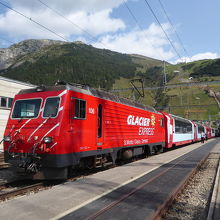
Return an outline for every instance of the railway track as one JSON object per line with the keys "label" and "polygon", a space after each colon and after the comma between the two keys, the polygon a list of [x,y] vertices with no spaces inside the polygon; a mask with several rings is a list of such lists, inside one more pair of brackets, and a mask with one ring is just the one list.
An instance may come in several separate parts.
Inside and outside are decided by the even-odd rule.
{"label": "railway track", "polygon": [[9,167],[9,164],[4,162],[4,154],[2,153],[0,153],[0,169],[4,169]]}
{"label": "railway track", "polygon": [[[44,181],[38,182],[31,180],[16,180],[6,183],[0,184],[0,201],[5,201],[14,197],[27,194],[31,192],[38,192],[39,190],[46,189],[59,184],[64,182],[63,181]],[[96,168],[84,170],[79,169],[78,171],[70,175],[68,179],[65,182],[73,182],[77,180],[104,170],[110,169],[116,165],[108,166],[100,168]],[[118,164],[118,166],[124,165],[122,164]],[[135,159],[138,160],[138,158]]]}
{"label": "railway track", "polygon": [[24,195],[31,192],[35,192],[52,186],[54,184],[50,183],[46,183],[42,181],[40,182],[36,182],[28,180],[17,180],[15,181],[3,184],[0,185],[0,201],[4,201],[17,196]]}

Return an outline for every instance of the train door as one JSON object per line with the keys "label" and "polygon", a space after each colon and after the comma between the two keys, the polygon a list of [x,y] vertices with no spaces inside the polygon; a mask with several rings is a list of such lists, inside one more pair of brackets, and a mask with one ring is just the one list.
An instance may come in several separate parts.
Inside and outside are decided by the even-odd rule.
{"label": "train door", "polygon": [[103,135],[103,108],[102,104],[100,104],[98,105],[97,114],[97,144],[98,148],[100,148],[101,150],[103,143],[104,138]]}
{"label": "train door", "polygon": [[198,139],[197,134],[197,125],[195,124],[193,124],[194,130],[194,141],[195,143]]}
{"label": "train door", "polygon": [[166,127],[167,133],[167,145],[168,149],[170,147],[172,147],[173,141],[173,125],[174,127],[173,122],[173,120],[170,116],[166,115],[165,116],[167,120],[167,129]]}
{"label": "train door", "polygon": [[[70,127],[69,132],[72,134],[70,135],[72,146],[74,142],[74,146],[82,147],[87,144],[88,139],[86,138],[90,135],[89,134],[85,132],[88,130],[84,128],[86,128],[87,115],[86,114],[86,107],[87,105],[86,100],[77,98],[75,97],[71,97],[70,116]],[[77,135],[77,139],[76,137]]]}

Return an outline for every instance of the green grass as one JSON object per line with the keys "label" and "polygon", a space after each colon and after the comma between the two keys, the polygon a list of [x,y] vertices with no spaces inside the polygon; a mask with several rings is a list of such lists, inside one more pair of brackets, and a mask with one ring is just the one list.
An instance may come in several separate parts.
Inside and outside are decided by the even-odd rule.
{"label": "green grass", "polygon": [[[205,92],[202,85],[195,87],[180,87],[168,89],[165,92],[168,97],[169,97],[168,101],[164,107],[163,111],[171,113],[183,117],[188,118],[192,120],[210,120],[208,119],[214,120],[219,119],[218,113],[219,111],[217,104],[214,98],[208,96]],[[151,106],[156,106],[152,97],[156,91],[145,90],[145,97],[141,101],[141,103]],[[131,88],[129,81],[131,80],[122,78],[118,80],[117,79],[114,88]],[[131,90],[125,91],[119,93],[120,96],[128,98],[132,98]],[[208,86],[216,91],[220,91],[220,83],[215,84]],[[218,80],[218,77],[215,77],[214,80]],[[208,79],[212,80],[211,78]]]}

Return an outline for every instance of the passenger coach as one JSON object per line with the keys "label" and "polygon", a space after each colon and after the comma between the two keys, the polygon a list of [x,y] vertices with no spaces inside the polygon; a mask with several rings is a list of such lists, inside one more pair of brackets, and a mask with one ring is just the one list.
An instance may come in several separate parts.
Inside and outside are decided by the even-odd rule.
{"label": "passenger coach", "polygon": [[165,123],[165,127],[166,132],[165,139],[166,144],[165,146],[166,148],[170,148],[174,146],[177,146],[186,144],[194,142],[195,138],[195,131],[193,123],[189,120],[170,114],[162,112],[163,116],[164,114]]}

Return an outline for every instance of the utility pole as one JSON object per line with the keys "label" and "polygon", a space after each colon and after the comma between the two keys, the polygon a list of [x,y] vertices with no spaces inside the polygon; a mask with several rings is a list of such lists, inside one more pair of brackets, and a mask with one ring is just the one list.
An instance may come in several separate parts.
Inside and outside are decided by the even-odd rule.
{"label": "utility pole", "polygon": [[165,59],[163,62],[163,67],[164,79],[164,83],[163,81],[165,87],[167,83],[166,73],[165,66]]}

